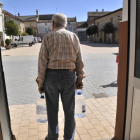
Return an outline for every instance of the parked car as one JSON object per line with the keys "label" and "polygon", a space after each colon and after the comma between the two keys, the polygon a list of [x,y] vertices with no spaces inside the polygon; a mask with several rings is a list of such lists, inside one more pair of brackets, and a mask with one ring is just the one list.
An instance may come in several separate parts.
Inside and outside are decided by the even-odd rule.
{"label": "parked car", "polygon": [[39,43],[40,42],[42,41],[40,37],[37,38]]}
{"label": "parked car", "polygon": [[32,46],[32,44],[34,41],[34,37],[32,36],[21,36],[18,40],[17,38],[13,40],[13,44],[15,48],[16,47],[21,44],[23,45],[24,44],[29,44],[27,45]]}

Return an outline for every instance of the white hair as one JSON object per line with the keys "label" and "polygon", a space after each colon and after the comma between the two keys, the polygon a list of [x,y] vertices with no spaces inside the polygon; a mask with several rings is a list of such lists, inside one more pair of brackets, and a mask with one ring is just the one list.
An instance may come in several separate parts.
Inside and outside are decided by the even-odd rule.
{"label": "white hair", "polygon": [[66,27],[67,25],[67,19],[66,15],[65,15],[61,13],[56,13],[58,14],[53,15],[52,20],[54,23],[55,27]]}

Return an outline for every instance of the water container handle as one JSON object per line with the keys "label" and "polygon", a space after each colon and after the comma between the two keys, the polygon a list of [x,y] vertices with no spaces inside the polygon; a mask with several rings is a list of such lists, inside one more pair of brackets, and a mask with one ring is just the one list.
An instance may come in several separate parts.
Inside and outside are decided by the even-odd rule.
{"label": "water container handle", "polygon": [[75,91],[80,90],[83,92],[83,88],[81,89],[75,89],[77,90]]}
{"label": "water container handle", "polygon": [[45,98],[43,93],[42,93],[40,98],[43,99]]}

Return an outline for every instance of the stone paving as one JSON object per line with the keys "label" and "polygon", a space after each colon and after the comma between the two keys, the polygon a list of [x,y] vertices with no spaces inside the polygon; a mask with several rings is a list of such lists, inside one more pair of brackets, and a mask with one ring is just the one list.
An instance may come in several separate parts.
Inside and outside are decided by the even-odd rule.
{"label": "stone paving", "polygon": [[[73,140],[111,140],[111,139],[114,135],[115,122],[117,98],[115,97],[110,97],[106,98],[98,99],[91,98],[86,100],[87,109],[86,116],[87,117],[81,118],[76,118],[76,128],[75,139]],[[35,104],[27,104],[25,105],[13,105],[8,108],[10,108],[10,112],[12,125],[12,130],[14,135],[16,136],[17,140],[44,140],[44,139],[47,134],[48,129],[47,128],[47,123],[43,124],[37,123],[36,120],[36,108]],[[59,140],[63,140],[64,119],[64,115],[61,102],[60,101],[59,110],[59,119],[58,117],[59,123]]]}
{"label": "stone paving", "polygon": [[[115,120],[116,115],[117,93],[117,82],[116,84],[117,76],[117,72],[116,55],[118,52],[118,46],[115,44],[102,44],[88,43],[84,42],[81,46],[82,46],[83,59],[84,59],[85,65],[86,78],[84,80],[84,94],[86,98],[87,112],[86,117],[81,119],[76,118],[76,133],[75,140],[110,140],[114,136]],[[23,46],[25,47],[20,47],[9,50],[2,50],[3,59],[3,63],[7,88],[7,92],[10,111],[11,120],[12,124],[12,129],[18,140],[43,140],[47,134],[47,124],[40,124],[36,122],[36,112],[35,103],[39,98],[37,87],[35,81],[37,74],[37,62],[40,45],[39,43],[31,47]],[[60,140],[62,140],[63,135],[64,121],[64,116],[61,103],[60,102],[59,121],[59,132]],[[94,97],[92,94],[97,94],[102,93],[108,96],[107,98],[94,99]]]}
{"label": "stone paving", "polygon": [[[39,97],[37,86],[36,82],[35,81],[37,74],[37,65],[38,55],[40,47],[40,42],[32,47],[22,47],[16,48],[9,50],[2,50],[3,58],[3,63],[7,88],[7,90],[9,105],[13,105],[28,104],[34,103]],[[114,45],[109,44],[107,48],[106,44],[83,43],[82,46],[83,57],[85,65],[86,78],[84,80],[84,94],[86,98],[91,98],[94,96],[91,94],[96,94],[103,93],[109,96],[109,97],[116,96],[117,94],[117,72],[116,55],[114,55],[118,52],[118,48],[116,44]]]}

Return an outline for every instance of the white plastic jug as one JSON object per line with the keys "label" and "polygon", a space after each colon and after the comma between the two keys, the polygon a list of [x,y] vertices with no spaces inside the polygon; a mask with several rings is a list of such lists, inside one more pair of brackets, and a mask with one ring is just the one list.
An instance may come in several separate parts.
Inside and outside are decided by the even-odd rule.
{"label": "white plastic jug", "polygon": [[86,107],[85,98],[83,94],[83,89],[78,89],[76,90],[75,101],[75,117],[81,118],[85,117],[86,113]]}
{"label": "white plastic jug", "polygon": [[43,95],[42,93],[40,98],[36,103],[36,118],[37,122],[42,123],[43,123],[47,122],[48,118],[47,120],[47,115],[46,102],[44,94]]}

